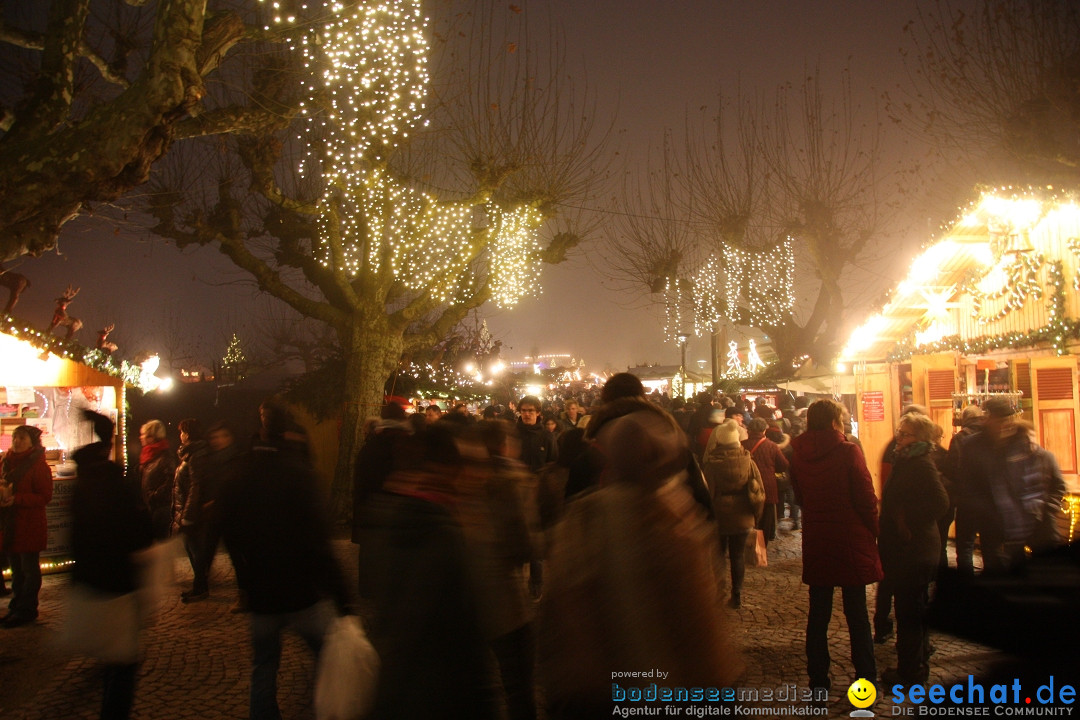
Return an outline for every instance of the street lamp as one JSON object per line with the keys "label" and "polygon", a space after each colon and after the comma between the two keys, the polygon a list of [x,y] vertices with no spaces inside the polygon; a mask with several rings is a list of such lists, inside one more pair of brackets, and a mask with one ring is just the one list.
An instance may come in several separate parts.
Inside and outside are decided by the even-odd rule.
{"label": "street lamp", "polygon": [[684,333],[680,333],[677,337],[681,347],[681,359],[679,371],[682,384],[682,397],[685,402],[686,399],[686,373],[685,369],[686,355],[686,347],[689,336]]}

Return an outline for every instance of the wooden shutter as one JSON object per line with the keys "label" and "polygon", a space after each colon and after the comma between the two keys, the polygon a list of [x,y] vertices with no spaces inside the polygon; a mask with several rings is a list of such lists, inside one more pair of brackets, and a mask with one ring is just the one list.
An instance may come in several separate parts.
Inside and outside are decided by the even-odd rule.
{"label": "wooden shutter", "polygon": [[1078,399],[1076,358],[1071,356],[1056,358],[1032,358],[1031,363],[1033,414],[1039,444],[1055,455],[1063,474],[1075,485],[1078,469],[1077,447],[1078,425]]}

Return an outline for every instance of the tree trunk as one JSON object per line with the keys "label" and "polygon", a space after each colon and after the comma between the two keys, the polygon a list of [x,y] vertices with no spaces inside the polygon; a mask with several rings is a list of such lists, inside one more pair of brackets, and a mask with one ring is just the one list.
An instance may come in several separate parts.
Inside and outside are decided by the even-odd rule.
{"label": "tree trunk", "polygon": [[377,316],[371,320],[356,319],[347,335],[343,334],[343,345],[347,351],[345,381],[342,391],[341,424],[337,463],[331,487],[331,509],[334,521],[343,525],[351,522],[353,481],[356,456],[364,442],[363,427],[365,418],[379,415],[384,399],[384,388],[386,380],[397,366],[402,352],[402,336],[388,328],[385,316]]}

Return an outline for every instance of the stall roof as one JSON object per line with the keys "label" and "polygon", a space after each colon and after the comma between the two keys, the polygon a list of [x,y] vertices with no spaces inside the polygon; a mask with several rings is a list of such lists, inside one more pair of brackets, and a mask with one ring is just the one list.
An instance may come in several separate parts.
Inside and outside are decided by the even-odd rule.
{"label": "stall roof", "polygon": [[851,333],[839,357],[843,361],[883,361],[895,346],[929,324],[946,309],[955,306],[965,282],[973,272],[988,272],[1002,252],[993,245],[1003,237],[1023,234],[1046,220],[1051,208],[1080,216],[1080,208],[1073,199],[1035,197],[1030,194],[1020,195],[1010,191],[987,192],[953,223],[940,239],[927,246],[911,264],[907,276],[894,287],[886,304]]}

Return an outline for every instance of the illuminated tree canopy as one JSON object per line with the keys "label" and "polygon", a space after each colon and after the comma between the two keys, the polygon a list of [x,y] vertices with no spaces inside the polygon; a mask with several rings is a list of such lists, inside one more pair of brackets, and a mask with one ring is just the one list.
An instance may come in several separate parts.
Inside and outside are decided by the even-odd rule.
{"label": "illuminated tree canopy", "polygon": [[431,21],[418,0],[288,3],[178,0],[150,5],[112,0],[58,0],[49,4],[47,26],[38,35],[4,26],[0,39],[17,43],[41,72],[25,84],[32,113],[7,115],[7,133],[0,141],[0,164],[17,169],[0,181],[3,256],[39,253],[53,246],[65,222],[88,209],[152,218],[150,231],[179,245],[214,244],[262,289],[334,331],[345,361],[339,466],[333,483],[335,507],[346,508],[363,418],[378,413],[386,380],[404,357],[435,346],[473,309],[491,301],[509,307],[525,294],[538,292],[541,264],[562,261],[584,236],[567,208],[584,205],[599,173],[601,145],[583,92],[570,81],[555,40],[533,43],[524,7],[481,0],[437,4]]}

